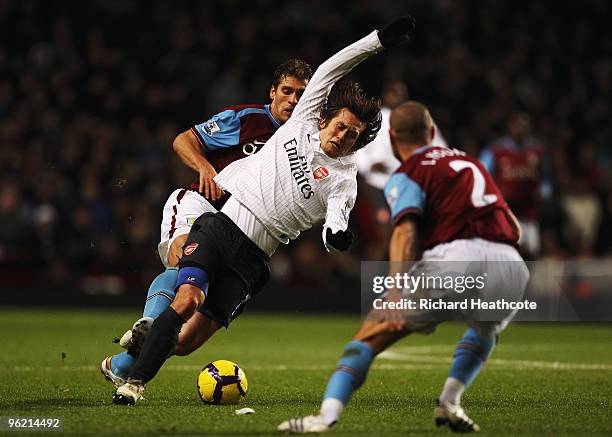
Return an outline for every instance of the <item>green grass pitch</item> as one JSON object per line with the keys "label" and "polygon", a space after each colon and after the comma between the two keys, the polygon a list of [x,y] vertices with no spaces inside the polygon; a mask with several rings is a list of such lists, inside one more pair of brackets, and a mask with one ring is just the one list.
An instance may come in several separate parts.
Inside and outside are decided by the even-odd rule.
{"label": "green grass pitch", "polygon": [[[138,316],[135,311],[31,310],[0,309],[1,353],[0,366],[0,416],[62,416],[64,423],[63,434],[84,435],[276,435],[275,428],[282,421],[293,416],[311,414],[317,410],[327,379],[343,347],[359,323],[358,317],[290,314],[245,314],[228,330],[219,332],[208,344],[188,357],[172,357],[145,392],[146,400],[133,407],[115,406],[110,402],[115,388],[100,375],[98,365],[105,356],[121,350],[110,339],[121,334]],[[466,409],[481,426],[483,435],[612,435],[612,324],[511,324],[483,372],[462,400]],[[434,428],[432,417],[433,404],[447,373],[454,345],[465,328],[459,324],[445,324],[430,336],[412,336],[400,342],[376,360],[365,384],[356,394],[332,435],[450,435],[450,430]],[[249,383],[249,393],[241,406],[255,408],[254,415],[236,416],[234,406],[206,406],[201,403],[196,392],[196,377],[203,364],[216,359],[227,359],[237,362],[245,370]]]}

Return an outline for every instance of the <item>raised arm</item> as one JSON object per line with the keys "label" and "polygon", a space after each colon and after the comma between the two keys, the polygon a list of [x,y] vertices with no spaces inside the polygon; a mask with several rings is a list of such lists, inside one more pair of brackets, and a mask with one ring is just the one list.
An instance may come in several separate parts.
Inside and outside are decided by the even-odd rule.
{"label": "raised arm", "polygon": [[368,57],[383,50],[383,46],[380,44],[376,30],[365,37],[345,48],[331,57],[318,67],[295,108],[292,115],[292,119],[300,119],[306,121],[317,119],[320,108],[327,97],[334,83],[347,74],[356,66]]}
{"label": "raised arm", "polygon": [[318,67],[292,114],[292,119],[307,121],[318,119],[319,111],[334,84],[341,78],[347,74],[356,66],[370,56],[376,54],[384,49],[396,46],[407,40],[414,29],[414,20],[410,17],[402,17],[379,31],[375,31],[345,48],[331,57]]}

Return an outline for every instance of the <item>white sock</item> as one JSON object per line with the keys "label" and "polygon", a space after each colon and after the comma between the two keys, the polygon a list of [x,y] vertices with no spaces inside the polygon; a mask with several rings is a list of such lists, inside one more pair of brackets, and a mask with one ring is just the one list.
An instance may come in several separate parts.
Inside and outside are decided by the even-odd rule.
{"label": "white sock", "polygon": [[450,403],[454,405],[460,405],[460,399],[465,389],[465,385],[457,379],[452,377],[448,377],[445,383],[441,394],[439,400]]}
{"label": "white sock", "polygon": [[333,398],[326,398],[322,403],[321,407],[320,414],[328,425],[330,425],[338,420],[344,408],[344,404],[340,400]]}

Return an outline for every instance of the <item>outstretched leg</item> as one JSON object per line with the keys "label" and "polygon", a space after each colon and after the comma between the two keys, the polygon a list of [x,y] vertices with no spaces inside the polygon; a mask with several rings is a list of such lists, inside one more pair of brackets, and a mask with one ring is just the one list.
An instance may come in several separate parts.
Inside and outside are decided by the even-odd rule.
{"label": "outstretched leg", "polygon": [[[178,275],[178,270],[174,269],[166,269],[153,280],[148,290],[147,297],[143,312],[143,317],[136,322],[134,328],[128,332],[133,335],[133,330],[141,329],[141,324],[146,323],[149,329],[153,319],[155,319],[169,307],[173,300],[175,295],[175,287]],[[136,360],[134,352],[127,352],[131,349],[128,346],[128,351],[123,352],[106,358],[102,365],[102,370],[106,377],[116,383],[123,381],[127,378]]]}
{"label": "outstretched leg", "polygon": [[[178,264],[182,256],[183,247],[188,237],[187,233],[175,237],[168,249],[167,258],[169,267],[154,279],[149,287],[142,317],[134,323],[133,327],[122,336],[119,344],[128,351],[106,357],[101,364],[101,370],[106,379],[114,383],[117,387],[123,384],[131,371],[150,328],[154,320],[170,306],[175,296],[175,291],[178,275]],[[189,351],[194,350],[213,334],[216,328],[212,330],[208,323],[203,326],[188,323],[186,327],[188,334],[180,337],[176,353],[182,355],[187,355],[181,352],[192,347],[194,339],[201,342]],[[191,330],[201,327],[203,328],[203,333],[197,333]],[[184,337],[190,344],[181,344]],[[205,337],[203,341],[199,339]]]}
{"label": "outstretched leg", "polygon": [[352,341],[347,344],[336,368],[329,379],[321,409],[321,415],[331,424],[337,421],[352,395],[363,383],[375,356],[387,348],[396,341],[409,334],[408,330],[397,330],[394,324],[384,321],[365,321],[355,335]]}
{"label": "outstretched leg", "polygon": [[343,410],[348,403],[354,391],[358,389],[363,383],[371,365],[376,355],[410,332],[408,329],[397,330],[395,323],[383,321],[365,321],[355,335],[352,341],[346,345],[334,371],[329,379],[321,407],[320,415],[291,419],[279,425],[278,430],[302,433],[319,432],[326,431],[337,422]]}
{"label": "outstretched leg", "polygon": [[144,390],[144,385],[154,377],[168,357],[174,350],[178,342],[178,335],[182,326],[197,310],[204,301],[208,289],[209,279],[206,271],[196,267],[186,267],[179,270],[179,276],[177,281],[178,289],[174,302],[155,320],[145,341],[140,354],[125,384],[119,387],[113,399],[113,403],[124,404],[133,404],[142,397]]}

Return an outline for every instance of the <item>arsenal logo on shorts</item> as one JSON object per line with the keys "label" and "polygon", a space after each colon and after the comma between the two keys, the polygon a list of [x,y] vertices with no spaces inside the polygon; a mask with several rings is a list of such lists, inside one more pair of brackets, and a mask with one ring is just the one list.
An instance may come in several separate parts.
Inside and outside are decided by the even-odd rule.
{"label": "arsenal logo on shorts", "polygon": [[193,253],[197,248],[198,247],[198,243],[194,243],[189,245],[184,248],[184,253],[185,255],[189,255]]}
{"label": "arsenal logo on shorts", "polygon": [[315,179],[318,180],[323,179],[329,175],[329,172],[327,168],[323,167],[318,167],[313,173]]}

